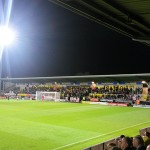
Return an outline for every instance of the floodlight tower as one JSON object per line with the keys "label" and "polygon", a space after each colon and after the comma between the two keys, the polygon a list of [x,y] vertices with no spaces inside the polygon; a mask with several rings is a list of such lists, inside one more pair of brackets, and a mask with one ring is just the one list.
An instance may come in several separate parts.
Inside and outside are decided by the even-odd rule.
{"label": "floodlight tower", "polygon": [[12,4],[13,4],[13,0],[4,0],[6,1],[0,0],[0,93],[1,91],[2,73],[2,60],[3,52],[6,46],[10,44],[12,43],[10,42],[13,42],[15,36],[13,31],[9,28],[9,22],[11,14]]}
{"label": "floodlight tower", "polygon": [[14,32],[12,31],[14,30],[12,30],[6,26],[0,26],[0,93],[1,91],[1,83],[2,79],[1,81],[2,73],[2,61],[3,51],[5,50],[6,46],[10,45],[14,40],[15,36]]}

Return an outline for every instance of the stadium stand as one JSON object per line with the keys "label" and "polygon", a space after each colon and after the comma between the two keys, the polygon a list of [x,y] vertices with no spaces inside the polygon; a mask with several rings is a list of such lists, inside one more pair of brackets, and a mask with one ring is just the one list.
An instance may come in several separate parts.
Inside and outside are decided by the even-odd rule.
{"label": "stadium stand", "polygon": [[[28,79],[28,82],[20,83],[27,79],[3,79],[4,88],[1,96],[8,95],[6,96],[10,95],[11,97],[15,97],[15,96],[21,99],[23,98],[26,99],[35,99],[35,97],[36,91],[55,92],[60,92],[61,98],[71,102],[91,101],[92,102],[106,102],[110,105],[118,105],[118,103],[123,106],[122,103],[124,103],[129,106],[133,105],[134,104],[143,104],[150,105],[149,98],[150,91],[149,87],[143,87],[142,83],[138,81],[138,82],[107,82],[106,83],[102,82],[95,82],[95,86],[96,87],[92,88],[93,85],[92,82],[87,82],[81,83],[83,82],[73,83],[72,82],[62,83],[50,82],[49,83],[47,78],[46,77],[46,82],[40,83],[36,78],[36,82],[35,83],[33,79]],[[68,78],[69,81],[72,78]],[[82,76],[80,80],[82,81]],[[40,79],[40,81],[45,79]]]}

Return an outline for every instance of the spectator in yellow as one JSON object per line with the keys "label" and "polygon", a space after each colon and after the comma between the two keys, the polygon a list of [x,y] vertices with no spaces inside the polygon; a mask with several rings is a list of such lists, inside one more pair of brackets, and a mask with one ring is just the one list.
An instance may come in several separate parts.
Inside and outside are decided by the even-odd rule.
{"label": "spectator in yellow", "polygon": [[147,147],[150,143],[150,132],[144,132],[144,136],[142,137],[144,141],[145,146]]}

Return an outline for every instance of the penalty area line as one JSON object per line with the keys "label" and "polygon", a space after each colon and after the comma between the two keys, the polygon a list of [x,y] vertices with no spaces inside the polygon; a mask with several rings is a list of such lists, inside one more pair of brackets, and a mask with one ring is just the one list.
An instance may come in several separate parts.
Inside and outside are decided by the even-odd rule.
{"label": "penalty area line", "polygon": [[103,134],[90,138],[76,142],[65,145],[54,149],[52,150],[60,150],[60,149],[68,147],[74,145],[81,143],[86,142],[90,140],[98,138],[104,136],[117,132],[131,128],[141,125],[145,124],[150,122],[150,121],[148,121],[146,122],[140,123],[135,125],[124,128],[119,129],[105,134]]}

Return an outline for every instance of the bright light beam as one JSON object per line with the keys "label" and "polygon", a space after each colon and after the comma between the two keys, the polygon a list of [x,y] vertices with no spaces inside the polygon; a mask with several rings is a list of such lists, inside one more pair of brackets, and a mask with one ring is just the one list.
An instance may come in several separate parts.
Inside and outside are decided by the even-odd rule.
{"label": "bright light beam", "polygon": [[9,28],[5,26],[0,26],[0,46],[6,46],[10,44],[14,41],[15,37],[15,35],[14,31]]}
{"label": "bright light beam", "polygon": [[15,37],[15,36],[14,32],[10,29],[8,28],[9,24],[10,16],[11,16],[11,12],[12,8],[13,0],[4,0],[6,1],[0,0],[0,25],[1,23],[0,28],[0,51],[3,51],[4,47],[12,43]]}
{"label": "bright light beam", "polygon": [[3,25],[8,26],[9,24],[11,13],[13,2],[13,0],[0,0],[0,24]]}
{"label": "bright light beam", "polygon": [[12,6],[13,0],[7,0],[9,1],[5,1],[5,7],[4,5],[5,15],[5,25],[8,26],[10,18]]}
{"label": "bright light beam", "polygon": [[[11,12],[13,0],[0,0],[0,79],[2,75],[2,60],[3,50],[4,50],[6,45],[8,45],[12,43],[15,37],[15,36],[14,32],[10,29],[8,27],[11,14]],[[0,87],[0,93],[1,91],[1,85]],[[1,79],[0,81],[0,86],[1,84]]]}

